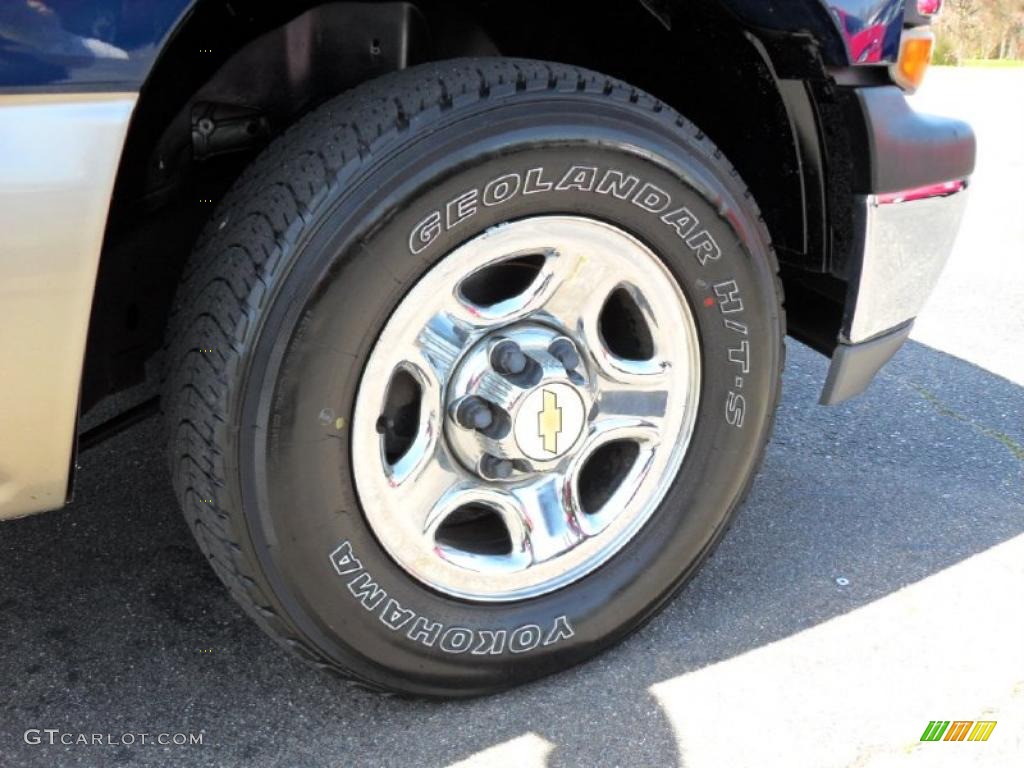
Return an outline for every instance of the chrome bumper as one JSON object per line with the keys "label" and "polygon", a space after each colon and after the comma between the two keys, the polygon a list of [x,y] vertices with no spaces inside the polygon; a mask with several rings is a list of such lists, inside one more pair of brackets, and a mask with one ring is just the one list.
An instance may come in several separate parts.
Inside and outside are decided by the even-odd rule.
{"label": "chrome bumper", "polygon": [[900,193],[862,196],[859,201],[864,219],[864,242],[860,273],[852,282],[841,339],[842,343],[859,343],[880,335],[916,317],[934,288],[951,252],[960,224],[967,197],[967,181],[957,180]]}
{"label": "chrome bumper", "polygon": [[966,203],[967,180],[954,180],[902,192],[861,196],[858,201],[861,216],[862,248],[859,273],[851,277],[842,327],[820,402],[824,404],[838,403],[862,392],[878,371],[898,350],[909,334],[912,323],[934,288],[952,250]]}

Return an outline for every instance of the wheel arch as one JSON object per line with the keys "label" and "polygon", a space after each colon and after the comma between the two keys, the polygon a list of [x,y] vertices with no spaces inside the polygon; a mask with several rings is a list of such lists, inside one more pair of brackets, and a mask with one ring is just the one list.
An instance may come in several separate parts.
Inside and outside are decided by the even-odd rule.
{"label": "wheel arch", "polygon": [[[811,98],[801,78],[823,77],[824,53],[836,56],[835,40],[824,44],[801,41],[761,27],[761,12],[741,0],[703,0],[694,3],[640,0],[597,11],[582,0],[555,5],[537,0],[514,3],[450,3],[428,0],[417,3],[303,3],[261,6],[240,13],[223,0],[194,0],[168,38],[142,87],[123,152],[104,242],[83,377],[82,408],[143,379],[147,359],[159,349],[173,289],[196,234],[216,201],[258,149],[258,144],[195,163],[190,112],[203,99],[238,101],[272,115],[266,139],[320,100],[376,75],[414,63],[463,55],[505,55],[551,59],[603,71],[647,90],[698,124],[729,158],[758,201],[782,261],[818,271],[824,270],[825,210],[821,161]],[[341,20],[340,7],[358,8],[364,24],[373,23],[391,38],[352,32],[352,24],[329,39],[349,53],[350,70],[341,74],[302,48]],[[274,103],[256,76],[247,84],[231,77],[232,61],[273,60],[288,73],[283,80],[293,97]],[[805,1],[796,17],[812,19],[818,34],[829,35],[828,15],[816,0]],[[400,50],[387,50],[373,43],[391,39]],[[780,52],[795,50],[801,54],[784,58]]]}

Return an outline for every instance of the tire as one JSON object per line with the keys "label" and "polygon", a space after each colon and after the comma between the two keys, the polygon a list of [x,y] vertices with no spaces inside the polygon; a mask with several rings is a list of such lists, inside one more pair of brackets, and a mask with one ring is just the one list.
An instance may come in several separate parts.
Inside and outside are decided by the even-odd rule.
{"label": "tire", "polygon": [[[779,394],[785,329],[776,259],[756,205],[729,163],[698,129],[656,99],[617,80],[582,69],[527,60],[475,59],[424,65],[375,80],[323,104],[275,140],[234,185],[201,236],[183,276],[169,323],[163,400],[174,489],[200,547],[235,598],[272,638],[305,660],[374,690],[433,696],[463,696],[494,692],[580,663],[647,622],[682,586],[714,547],[752,482],[768,438]],[[539,546],[528,542],[533,564],[502,583],[494,560],[463,582],[458,567],[404,548],[398,532],[415,505],[371,505],[374,461],[390,473],[433,413],[444,423],[430,450],[473,454],[459,472],[480,472],[475,451],[492,438],[470,434],[474,417],[436,409],[429,382],[402,401],[394,371],[387,381],[364,374],[402,345],[378,343],[378,338],[403,338],[391,320],[448,293],[410,293],[437,277],[448,256],[532,226],[582,234],[613,263],[620,245],[637,260],[622,262],[623,280],[641,282],[681,319],[678,327],[657,326],[657,344],[685,355],[686,323],[692,323],[693,376],[680,364],[662,379],[679,398],[661,398],[661,427],[624,450],[645,457],[643,505],[602,506],[612,523],[633,510],[614,540],[582,536],[550,562],[580,551],[576,570],[540,567]],[[567,388],[601,378],[593,361],[621,342],[644,345],[644,301],[628,298],[591,338],[601,352],[576,339],[583,361],[564,361]],[[507,494],[519,477],[540,483],[546,464],[511,459],[471,487]],[[630,483],[636,459],[605,460],[586,483]],[[569,412],[560,410],[556,426],[538,420],[538,434],[555,452]],[[360,399],[387,404],[372,432]],[[612,400],[604,393],[589,402],[583,418],[597,418]],[[463,359],[497,367],[492,338],[487,356],[466,352]],[[534,356],[548,376],[554,360],[541,349]],[[492,285],[516,285],[506,274],[488,273]],[[473,507],[472,526],[497,511]],[[494,368],[512,382],[517,362]],[[550,262],[520,254],[519,268]],[[467,283],[460,282],[456,299],[469,303]],[[582,499],[584,482],[578,474],[571,491]],[[589,440],[590,426],[582,425],[577,446]]]}

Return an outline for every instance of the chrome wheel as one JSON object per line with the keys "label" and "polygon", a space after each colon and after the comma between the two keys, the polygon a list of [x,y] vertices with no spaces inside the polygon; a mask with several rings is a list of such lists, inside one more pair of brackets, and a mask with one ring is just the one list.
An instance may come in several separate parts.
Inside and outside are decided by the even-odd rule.
{"label": "chrome wheel", "polygon": [[576,581],[616,554],[654,513],[676,475],[689,444],[700,393],[699,341],[693,317],[678,284],[655,254],[638,240],[612,225],[582,217],[542,215],[492,228],[448,254],[415,285],[395,310],[372,351],[358,390],[353,427],[353,461],[356,486],[369,525],[385,550],[406,572],[435,590],[474,601],[524,600]]}

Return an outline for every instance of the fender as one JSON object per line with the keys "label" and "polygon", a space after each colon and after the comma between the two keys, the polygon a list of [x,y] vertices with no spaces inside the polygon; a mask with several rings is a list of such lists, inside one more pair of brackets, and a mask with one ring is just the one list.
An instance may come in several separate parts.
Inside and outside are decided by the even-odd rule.
{"label": "fender", "polygon": [[195,6],[197,0],[158,0],[142,3],[119,0],[48,0],[44,3],[29,3],[24,0],[6,0],[0,4],[0,90],[38,91],[42,89],[81,92],[139,90],[159,53]]}
{"label": "fender", "polygon": [[[211,0],[155,0],[145,3],[122,0],[47,0],[46,4],[11,0],[0,3],[0,91],[28,90],[127,91],[140,90],[159,55],[199,6],[211,4]],[[752,30],[770,34],[807,32],[819,42],[826,65],[840,67],[855,64],[888,63],[896,58],[904,12],[904,0],[714,0]],[[683,18],[695,0],[670,0],[673,13],[663,13],[668,3],[648,0],[643,4],[659,19]],[[291,16],[317,4],[295,3]]]}
{"label": "fender", "polygon": [[[756,30],[771,33],[792,33],[797,30],[808,33],[819,43],[825,64],[834,67],[867,64],[883,64],[895,61],[898,55],[906,4],[906,0],[803,0],[797,3],[790,0],[717,0],[746,26]],[[679,0],[677,7],[687,6],[690,0]]]}

